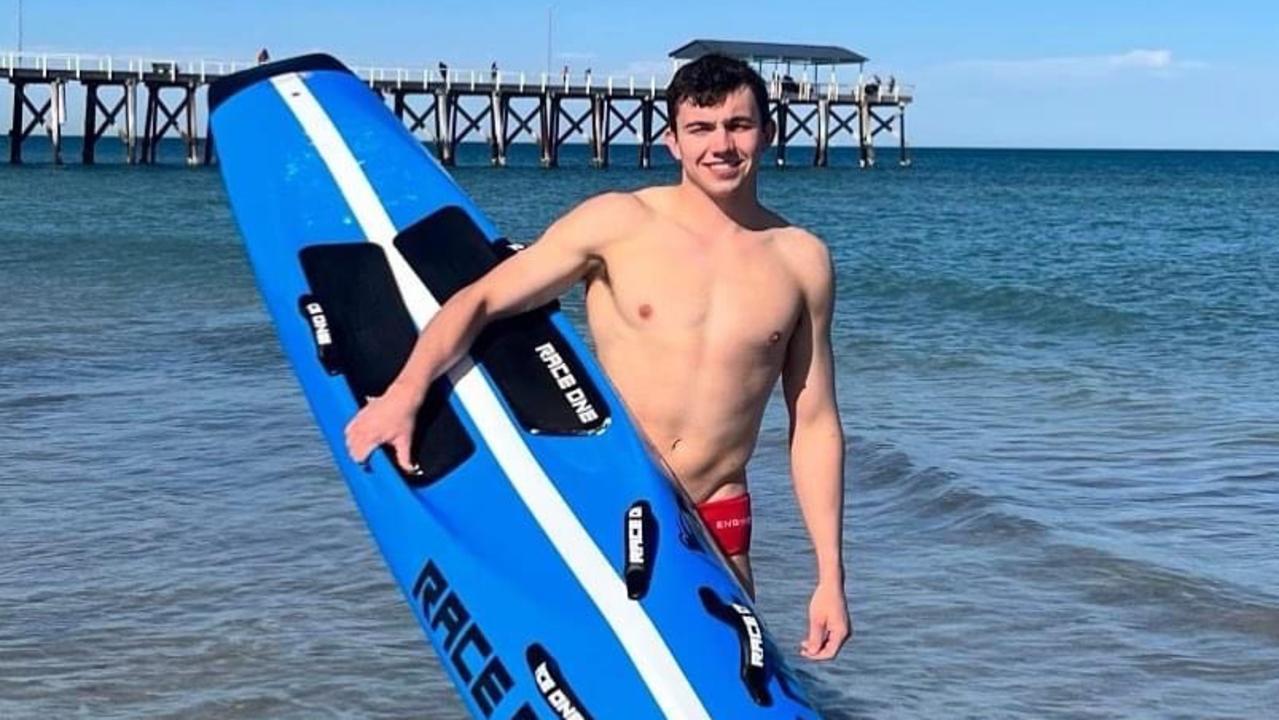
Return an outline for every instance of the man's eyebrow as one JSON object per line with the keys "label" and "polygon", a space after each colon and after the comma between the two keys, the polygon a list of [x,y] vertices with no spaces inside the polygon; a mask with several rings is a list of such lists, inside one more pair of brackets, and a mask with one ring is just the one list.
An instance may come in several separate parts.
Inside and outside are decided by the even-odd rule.
{"label": "man's eyebrow", "polygon": [[[753,115],[736,115],[722,120],[725,124],[746,122],[753,123],[756,121]],[[699,125],[710,126],[714,126],[718,122],[714,120],[699,119],[695,120],[688,120],[683,123],[683,127],[690,127]]]}

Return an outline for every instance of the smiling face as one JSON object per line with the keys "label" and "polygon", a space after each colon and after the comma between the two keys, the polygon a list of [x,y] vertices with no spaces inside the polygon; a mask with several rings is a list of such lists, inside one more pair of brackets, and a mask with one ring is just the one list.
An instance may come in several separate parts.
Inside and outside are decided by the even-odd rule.
{"label": "smiling face", "polygon": [[773,128],[771,122],[760,117],[759,106],[750,87],[743,85],[725,95],[722,101],[715,105],[701,106],[686,98],[678,105],[672,121],[673,127],[666,132],[665,141],[672,154],[681,165],[684,181],[692,183],[713,199],[725,199],[741,191],[754,193],[754,182],[760,159],[772,139]]}

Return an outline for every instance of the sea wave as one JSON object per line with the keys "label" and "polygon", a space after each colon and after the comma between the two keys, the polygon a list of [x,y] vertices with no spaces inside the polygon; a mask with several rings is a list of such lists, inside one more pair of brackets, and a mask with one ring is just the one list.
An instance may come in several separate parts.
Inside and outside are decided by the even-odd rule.
{"label": "sea wave", "polygon": [[977,316],[985,322],[1002,322],[1042,332],[1096,332],[1110,334],[1127,333],[1152,319],[1145,313],[1104,303],[1078,295],[1005,282],[992,282],[976,278],[936,277],[909,277],[892,271],[863,276],[846,288],[854,295],[853,303],[873,305],[885,301],[906,304],[904,309],[941,315],[957,312]]}

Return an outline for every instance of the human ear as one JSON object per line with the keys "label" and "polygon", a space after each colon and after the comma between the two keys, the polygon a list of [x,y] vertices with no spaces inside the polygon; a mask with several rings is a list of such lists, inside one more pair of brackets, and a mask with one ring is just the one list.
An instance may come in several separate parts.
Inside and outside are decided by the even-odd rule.
{"label": "human ear", "polygon": [[683,159],[682,158],[675,131],[668,127],[663,134],[663,141],[670,153],[677,162]]}

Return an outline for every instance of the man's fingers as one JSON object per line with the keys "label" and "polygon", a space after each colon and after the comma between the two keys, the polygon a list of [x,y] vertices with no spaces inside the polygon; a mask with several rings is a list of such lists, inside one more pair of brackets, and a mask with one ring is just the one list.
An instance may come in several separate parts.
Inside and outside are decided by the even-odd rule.
{"label": "man's fingers", "polygon": [[392,447],[394,451],[396,461],[400,468],[406,472],[415,472],[416,468],[410,455],[410,438],[406,435],[401,435],[393,439]]}
{"label": "man's fingers", "polygon": [[842,634],[837,630],[828,633],[824,640],[824,646],[815,654],[813,659],[818,660],[828,660],[834,658],[839,651],[847,634]]}
{"label": "man's fingers", "polygon": [[801,644],[801,654],[807,657],[815,657],[817,653],[821,650],[827,635],[825,621],[817,618],[811,618],[809,624],[809,631],[807,636]]}
{"label": "man's fingers", "polygon": [[832,656],[837,653],[851,637],[851,633],[847,627],[841,627],[837,632],[832,635],[830,642],[832,649]]}
{"label": "man's fingers", "polygon": [[824,638],[824,645],[811,657],[815,660],[829,660],[834,658],[848,639],[850,634],[847,624],[837,621],[827,625],[827,629]]}
{"label": "man's fingers", "polygon": [[358,463],[363,461],[360,451],[361,445],[359,439],[359,435],[354,426],[353,422],[345,428],[345,441],[348,454],[354,461]]}
{"label": "man's fingers", "polygon": [[354,450],[359,444],[359,440],[362,434],[364,417],[362,411],[357,411],[357,413],[349,420],[344,429],[344,434],[348,450]]}
{"label": "man's fingers", "polygon": [[[345,442],[347,451],[352,460],[359,464],[365,464],[373,452],[381,443],[377,438],[368,437],[354,421],[347,426],[345,433]],[[411,441],[409,435],[402,435],[389,439],[389,448],[392,459],[398,466],[406,472],[416,472],[417,468],[411,457]]]}
{"label": "man's fingers", "polygon": [[848,623],[842,620],[837,616],[832,619],[819,614],[810,619],[808,635],[801,644],[801,655],[809,660],[820,661],[829,660],[834,658],[851,635]]}
{"label": "man's fingers", "polygon": [[358,421],[358,417],[347,425],[344,433],[348,455],[358,464],[366,463],[375,446],[369,439]]}
{"label": "man's fingers", "polygon": [[364,444],[358,443],[353,445],[349,446],[349,451],[353,461],[359,464],[364,464],[368,461],[371,450]]}

